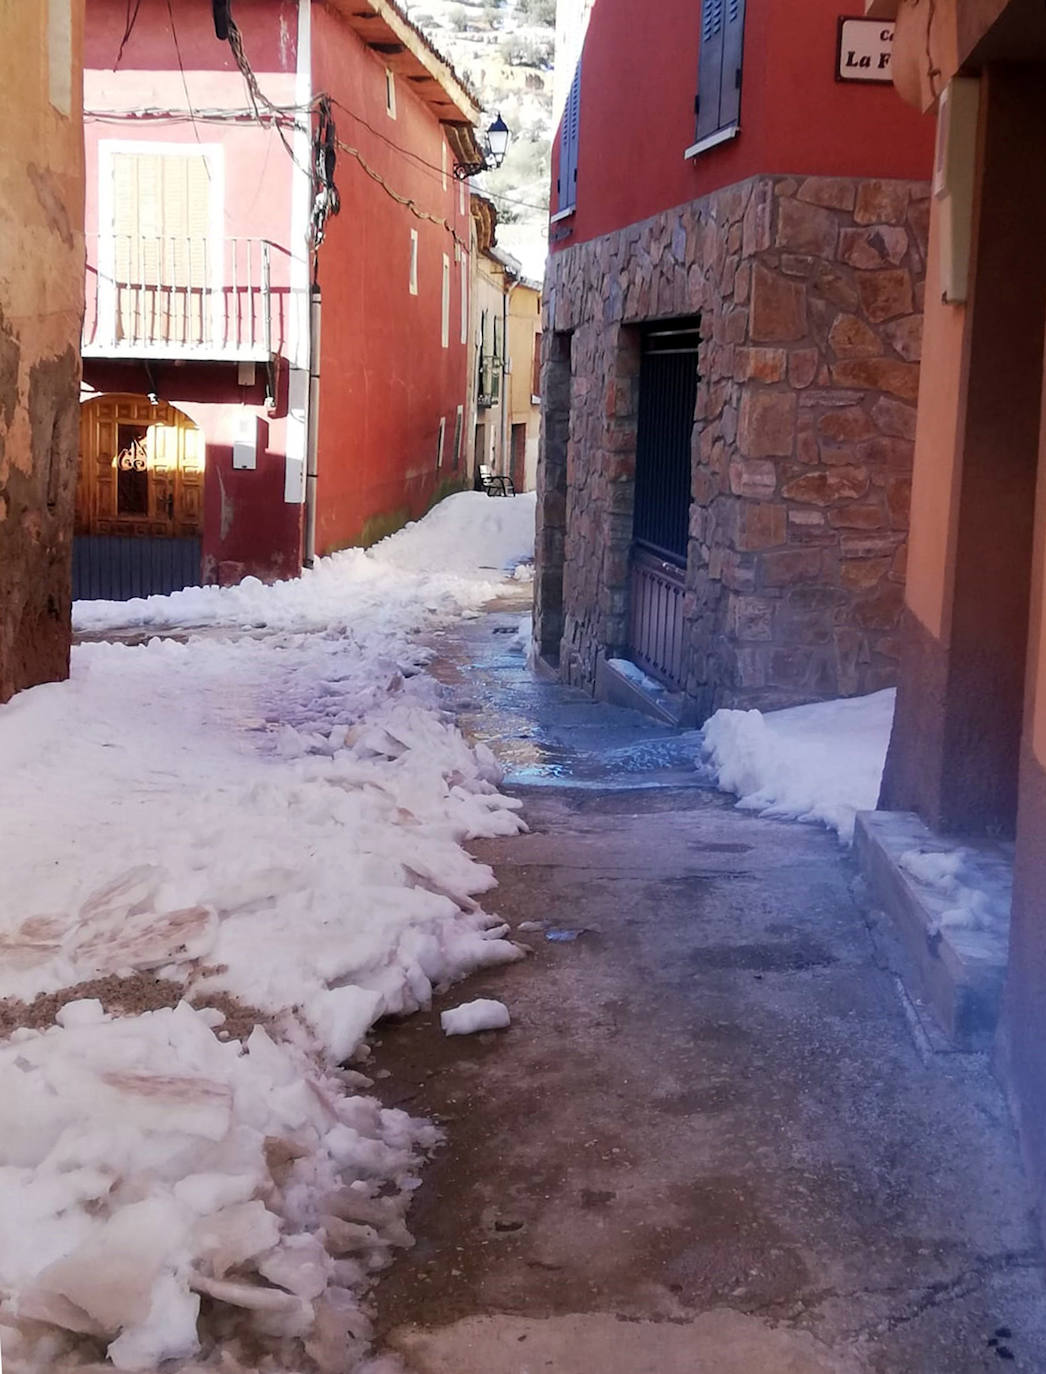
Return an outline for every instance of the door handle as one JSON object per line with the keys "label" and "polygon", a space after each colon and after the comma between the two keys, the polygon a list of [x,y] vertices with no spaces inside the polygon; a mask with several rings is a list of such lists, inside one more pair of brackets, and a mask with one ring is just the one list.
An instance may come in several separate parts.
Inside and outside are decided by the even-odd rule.
{"label": "door handle", "polygon": [[173,493],[169,492],[166,497],[164,502],[166,511],[167,520],[173,520],[174,514],[174,498]]}

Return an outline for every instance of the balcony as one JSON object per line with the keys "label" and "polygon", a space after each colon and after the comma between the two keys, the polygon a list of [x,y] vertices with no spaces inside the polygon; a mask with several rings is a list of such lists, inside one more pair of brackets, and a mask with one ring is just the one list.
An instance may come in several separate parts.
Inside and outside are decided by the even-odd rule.
{"label": "balcony", "polygon": [[488,357],[481,353],[478,366],[477,405],[479,409],[490,409],[499,403],[502,368],[501,359],[495,355]]}
{"label": "balcony", "polygon": [[88,235],[86,305],[82,352],[85,357],[238,361],[267,361],[275,351],[271,270],[272,245],[263,239],[180,236],[151,237],[109,234]]}

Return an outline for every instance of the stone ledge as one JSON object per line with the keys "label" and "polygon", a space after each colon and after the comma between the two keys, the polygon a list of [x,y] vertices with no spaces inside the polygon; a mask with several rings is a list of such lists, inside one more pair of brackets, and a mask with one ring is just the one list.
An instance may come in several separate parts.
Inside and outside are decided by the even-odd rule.
{"label": "stone ledge", "polygon": [[901,865],[901,857],[914,851],[943,856],[962,855],[973,886],[1004,896],[1009,890],[1013,863],[1003,846],[981,841],[972,842],[937,836],[914,813],[866,812],[857,815],[854,846],[855,856],[875,904],[886,912],[911,964],[916,984],[910,991],[927,1003],[955,1047],[965,1050],[985,1049],[990,1044],[997,1024],[1007,959],[1005,929],[978,931],[941,927],[941,919],[957,900],[932,883],[921,881]]}
{"label": "stone ledge", "polygon": [[601,654],[597,660],[595,678],[595,699],[616,706],[638,711],[664,724],[675,726],[682,725],[685,711],[685,699],[647,676],[637,667],[632,674],[622,670]]}

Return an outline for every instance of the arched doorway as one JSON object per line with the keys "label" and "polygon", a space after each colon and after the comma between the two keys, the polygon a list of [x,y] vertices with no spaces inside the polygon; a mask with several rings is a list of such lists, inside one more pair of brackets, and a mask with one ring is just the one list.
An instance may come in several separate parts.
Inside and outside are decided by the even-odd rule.
{"label": "arched doorway", "polygon": [[204,435],[189,417],[165,402],[152,403],[148,397],[129,394],[109,394],[92,398],[81,406],[79,463],[74,549],[74,598],[122,600],[171,591],[200,582],[205,454]]}

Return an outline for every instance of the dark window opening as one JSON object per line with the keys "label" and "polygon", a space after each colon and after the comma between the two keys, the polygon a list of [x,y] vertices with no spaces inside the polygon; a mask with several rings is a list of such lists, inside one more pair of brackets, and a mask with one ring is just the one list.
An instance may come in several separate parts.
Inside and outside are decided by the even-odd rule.
{"label": "dark window opening", "polygon": [[123,516],[149,516],[149,479],[147,450],[146,446],[148,427],[129,424],[118,424],[117,477],[117,514]]}
{"label": "dark window opening", "polygon": [[638,415],[633,536],[635,543],[681,568],[686,566],[692,482],[692,444],[698,381],[697,361],[700,338],[698,321],[691,318],[663,323],[645,330],[643,336]]}

